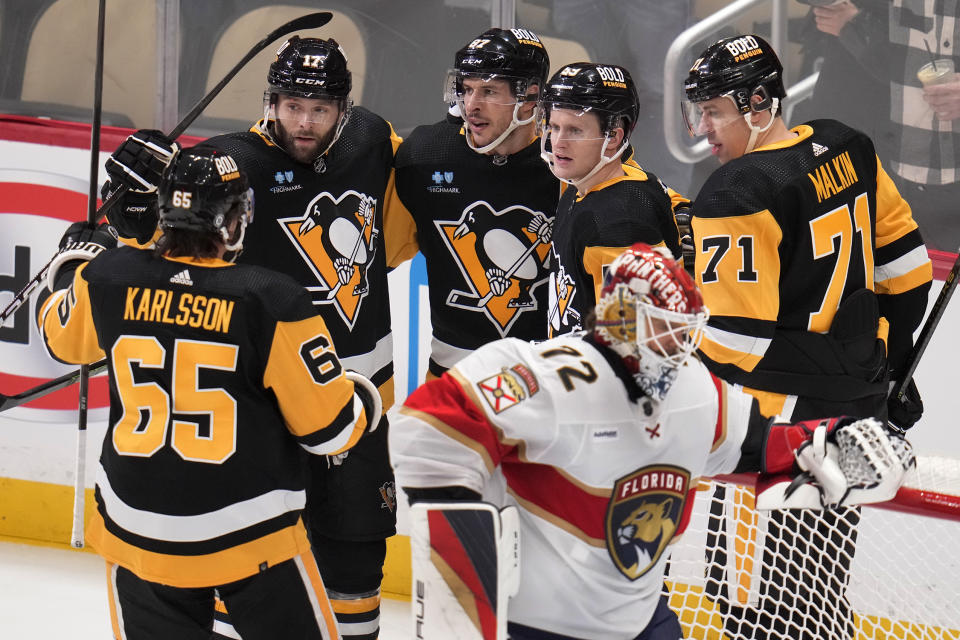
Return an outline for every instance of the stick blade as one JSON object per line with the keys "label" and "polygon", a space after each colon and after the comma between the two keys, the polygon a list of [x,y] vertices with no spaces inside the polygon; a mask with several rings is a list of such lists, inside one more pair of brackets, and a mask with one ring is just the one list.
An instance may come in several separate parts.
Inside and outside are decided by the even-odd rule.
{"label": "stick blade", "polygon": [[300,30],[318,28],[329,23],[333,16],[332,12],[316,12],[299,17],[279,27],[266,38],[266,40],[272,41],[291,32]]}

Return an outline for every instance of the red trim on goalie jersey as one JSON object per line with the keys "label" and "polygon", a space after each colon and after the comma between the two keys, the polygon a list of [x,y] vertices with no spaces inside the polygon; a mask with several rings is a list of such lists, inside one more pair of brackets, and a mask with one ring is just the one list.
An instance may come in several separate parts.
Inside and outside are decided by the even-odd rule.
{"label": "red trim on goalie jersey", "polygon": [[477,400],[468,393],[460,382],[448,371],[440,378],[426,382],[410,395],[404,403],[403,412],[416,412],[417,417],[463,445],[475,451],[484,458],[488,471],[492,472],[513,445],[501,441],[502,435],[488,420],[485,413],[477,405]]}
{"label": "red trim on goalie jersey", "polygon": [[590,487],[573,479],[554,467],[521,460],[521,454],[515,450],[503,459],[502,468],[509,490],[525,509],[591,544],[605,546],[605,524],[607,508],[612,490]]}
{"label": "red trim on goalie jersey", "polygon": [[726,392],[725,383],[720,379],[711,373],[710,377],[716,388],[718,401],[717,408],[717,421],[715,427],[715,432],[711,450],[715,450],[718,444],[722,443],[726,438],[726,431],[727,427],[726,420]]}

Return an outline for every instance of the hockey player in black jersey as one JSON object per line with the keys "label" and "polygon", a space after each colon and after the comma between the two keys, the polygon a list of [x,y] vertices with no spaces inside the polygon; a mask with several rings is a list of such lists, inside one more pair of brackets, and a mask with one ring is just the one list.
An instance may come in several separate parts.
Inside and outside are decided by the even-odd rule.
{"label": "hockey player in black jersey", "polygon": [[565,190],[559,202],[554,226],[548,308],[548,332],[553,336],[579,329],[585,316],[594,306],[604,278],[604,267],[635,242],[667,247],[676,257],[680,257],[678,230],[672,211],[672,193],[651,173],[645,171],[630,158],[629,137],[638,119],[638,96],[628,70],[614,64],[574,63],[561,68],[548,82],[541,99],[542,124],[541,142],[543,159],[558,178],[573,187]]}
{"label": "hockey player in black jersey", "polygon": [[527,29],[488,29],[457,52],[454,67],[448,76],[445,99],[460,116],[416,128],[398,149],[396,160],[396,192],[411,215],[404,230],[395,229],[411,248],[419,250],[426,257],[433,336],[428,378],[438,376],[464,356],[485,343],[508,336],[530,339],[545,338],[543,319],[546,306],[547,261],[560,184],[540,161],[534,121],[536,102],[549,70],[548,54],[539,38]]}
{"label": "hockey player in black jersey", "polygon": [[[385,410],[393,404],[393,371],[387,267],[401,259],[384,240],[393,236],[384,229],[399,202],[393,192],[393,155],[400,141],[389,123],[364,108],[353,106],[350,96],[352,82],[345,55],[336,41],[294,37],[280,47],[267,75],[263,118],[248,131],[216,136],[201,144],[229,152],[249,177],[257,205],[258,227],[248,238],[238,262],[270,267],[293,277],[306,288],[317,310],[323,317],[344,366],[364,374],[380,388]],[[386,417],[382,418],[380,428],[346,456],[310,459],[311,482],[308,492],[306,519],[317,560],[345,638],[376,639],[379,626],[379,592],[387,538],[395,533],[394,483],[386,446]],[[113,156],[111,178],[139,190],[155,181],[149,176],[151,149],[133,136]],[[138,231],[125,223],[138,221],[121,206],[109,218],[129,234]],[[156,137],[138,136],[157,146]]]}
{"label": "hockey player in black jersey", "polygon": [[91,363],[106,356],[109,364],[110,414],[96,481],[96,508],[85,539],[106,559],[111,620],[115,638],[208,640],[214,625],[214,589],[228,606],[237,631],[247,640],[275,638],[280,628],[286,637],[328,639],[341,637],[300,517],[306,500],[306,479],[299,459],[303,451],[321,459],[348,451],[379,418],[380,399],[372,382],[345,370],[333,347],[329,331],[304,289],[292,278],[264,268],[227,262],[224,255],[240,250],[252,211],[247,179],[230,155],[208,147],[183,150],[167,169],[159,188],[161,235],[153,251],[116,246],[116,238],[81,221],[70,226],[48,274],[52,295],[38,305],[38,326],[51,355],[67,363]]}
{"label": "hockey player in black jersey", "polygon": [[[694,202],[692,221],[696,279],[712,316],[700,349],[702,361],[717,375],[758,397],[762,413],[793,421],[821,415],[887,416],[888,383],[900,376],[925,308],[932,275],[931,265],[911,211],[880,164],[870,138],[835,120],[817,120],[789,129],[781,117],[780,102],[785,96],[781,64],[769,44],[756,35],[745,35],[719,40],[694,62],[685,84],[687,100],[684,111],[691,134],[706,136],[722,166],[709,177]],[[789,576],[785,584],[760,584],[763,596],[759,610],[734,608],[727,628],[729,637],[780,637],[770,625],[770,613],[791,627],[785,638],[851,637],[852,623],[847,602],[825,603],[809,585],[814,578],[844,585],[848,567],[828,558],[807,577]],[[780,541],[789,534],[782,513],[773,514],[768,532],[765,563],[786,563],[792,546],[798,558],[804,555],[803,540],[791,546]],[[852,557],[859,511],[852,509],[824,513],[820,522],[825,535],[844,535]],[[907,403],[891,402],[889,421],[902,430],[914,424],[922,409],[914,386]],[[817,615],[786,614],[791,600],[810,602]]]}

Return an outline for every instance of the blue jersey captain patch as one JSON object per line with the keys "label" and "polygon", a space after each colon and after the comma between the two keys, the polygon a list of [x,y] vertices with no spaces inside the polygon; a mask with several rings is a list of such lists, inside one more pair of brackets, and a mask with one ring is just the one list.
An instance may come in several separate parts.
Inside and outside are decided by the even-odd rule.
{"label": "blue jersey captain patch", "polygon": [[621,573],[631,580],[637,580],[654,566],[679,528],[690,483],[690,473],[685,469],[670,465],[651,465],[633,472],[617,481],[607,510],[605,533],[609,555]]}

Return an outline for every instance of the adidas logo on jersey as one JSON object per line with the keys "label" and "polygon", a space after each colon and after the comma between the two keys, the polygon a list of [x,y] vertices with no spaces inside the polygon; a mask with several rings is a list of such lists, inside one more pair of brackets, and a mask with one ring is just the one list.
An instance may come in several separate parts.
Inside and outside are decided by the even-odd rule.
{"label": "adidas logo on jersey", "polygon": [[191,278],[187,269],[184,270],[176,274],[170,278],[170,282],[175,284],[179,284],[188,286],[192,286],[193,282]]}
{"label": "adidas logo on jersey", "polygon": [[814,155],[818,157],[828,151],[828,147],[819,144],[815,142],[812,143],[812,148]]}

